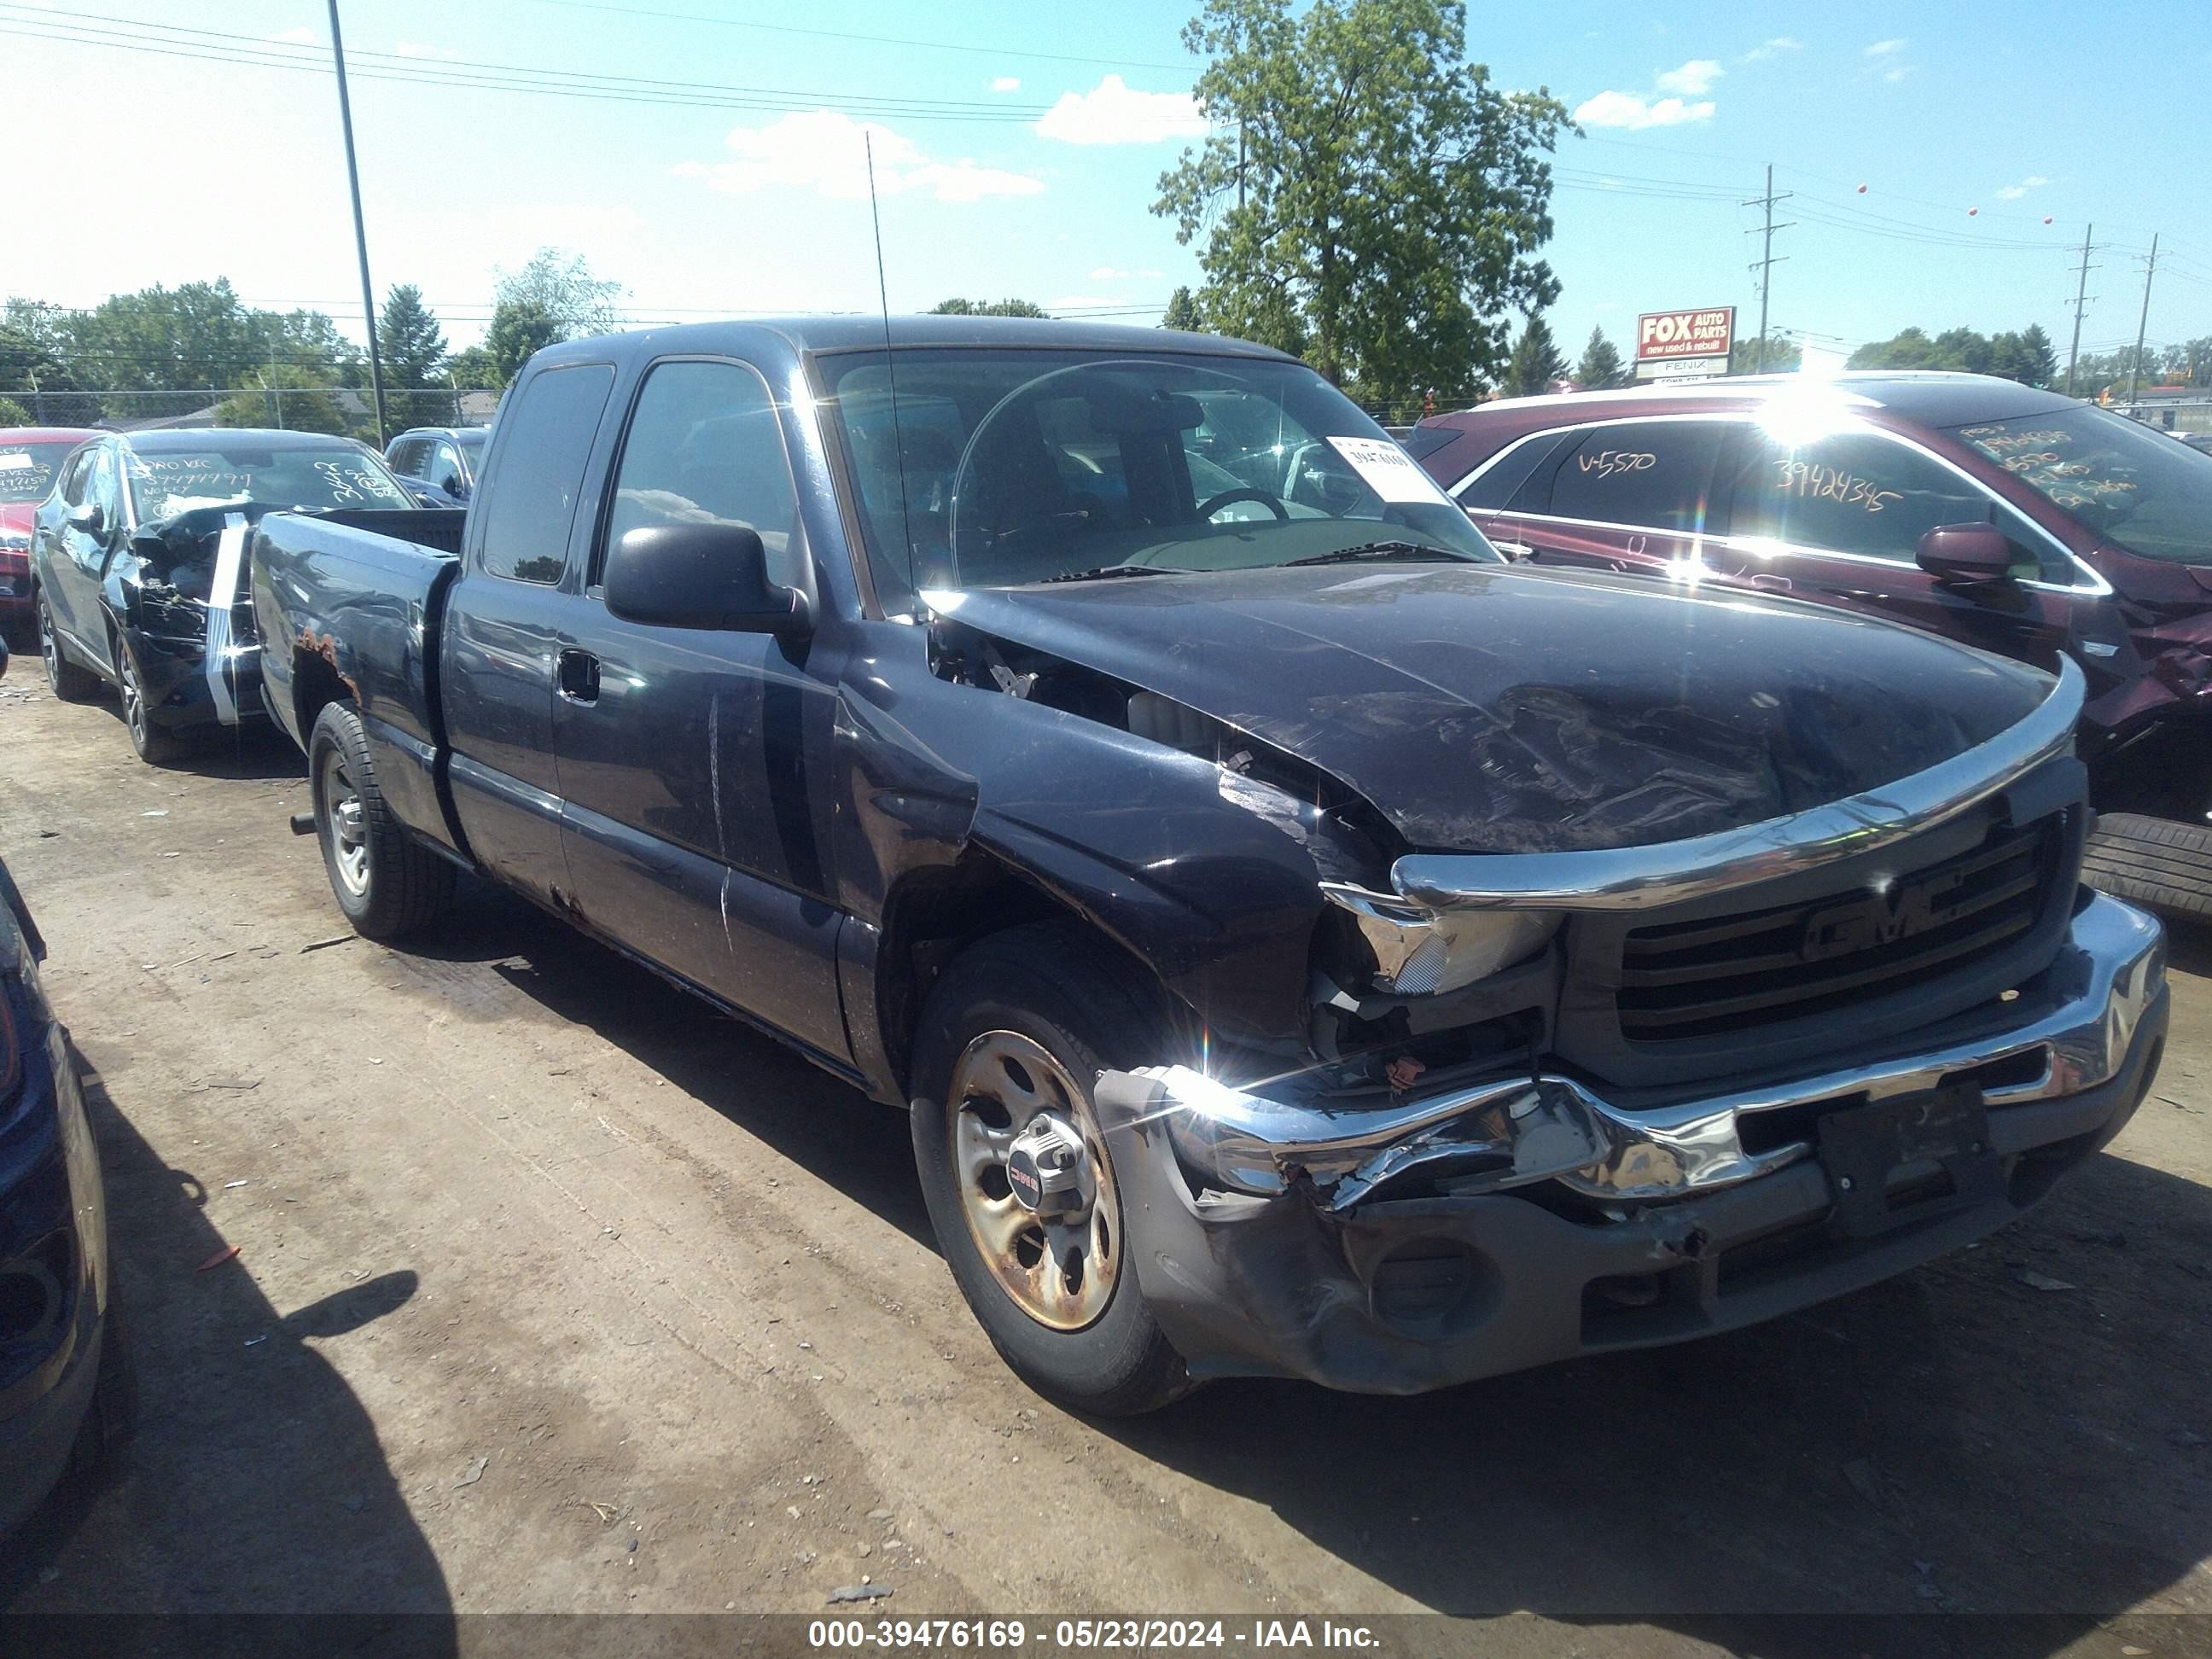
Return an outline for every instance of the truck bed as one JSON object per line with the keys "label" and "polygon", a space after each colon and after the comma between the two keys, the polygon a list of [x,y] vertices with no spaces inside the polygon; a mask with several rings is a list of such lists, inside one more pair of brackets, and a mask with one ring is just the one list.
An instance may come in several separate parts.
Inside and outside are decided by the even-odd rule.
{"label": "truck bed", "polygon": [[258,521],[250,548],[253,608],[263,649],[264,694],[271,717],[305,750],[319,710],[335,697],[350,701],[361,715],[386,797],[410,830],[451,845],[434,777],[444,736],[437,714],[437,642],[444,598],[456,572],[466,515],[464,510],[375,509],[316,514],[271,514]]}

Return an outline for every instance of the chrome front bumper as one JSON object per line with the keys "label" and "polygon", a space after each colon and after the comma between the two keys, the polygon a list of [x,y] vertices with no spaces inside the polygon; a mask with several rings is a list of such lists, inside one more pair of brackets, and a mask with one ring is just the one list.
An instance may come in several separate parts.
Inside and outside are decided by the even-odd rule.
{"label": "chrome front bumper", "polygon": [[1552,1182],[1601,1204],[1665,1201],[1736,1186],[1812,1156],[1812,1140],[1756,1132],[1757,1119],[1795,1108],[1873,1103],[1964,1080],[1979,1086],[1997,1153],[2025,1150],[2006,1145],[2008,1109],[2073,1097],[2112,1080],[2128,1062],[2141,1022],[2163,991],[2165,952],[2160,924],[2135,908],[2099,894],[2074,917],[2054,964],[2012,1000],[1914,1035],[1882,1056],[1808,1076],[1647,1109],[1608,1100],[1576,1078],[1548,1074],[1505,1079],[1379,1105],[1352,1106],[1297,1092],[1296,1080],[1234,1087],[1179,1066],[1106,1073],[1099,1084],[1100,1106],[1130,1124],[1164,1123],[1178,1158],[1204,1187],[1264,1197],[1309,1181],[1324,1208],[1343,1212],[1410,1174],[1456,1198]]}

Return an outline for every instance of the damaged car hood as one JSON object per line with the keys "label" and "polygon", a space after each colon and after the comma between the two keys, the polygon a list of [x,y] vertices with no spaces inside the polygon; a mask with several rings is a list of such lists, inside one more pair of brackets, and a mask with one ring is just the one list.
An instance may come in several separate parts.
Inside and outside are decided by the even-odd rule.
{"label": "damaged car hood", "polygon": [[1916,632],[1786,599],[1698,598],[1623,577],[1488,566],[1364,566],[1217,572],[936,595],[937,609],[963,626],[1055,655],[1180,702],[1303,758],[1361,793],[1418,849],[1497,852],[1598,849],[1641,845],[1738,828],[1877,788],[1985,742],[2037,708],[2051,684],[2041,672]]}

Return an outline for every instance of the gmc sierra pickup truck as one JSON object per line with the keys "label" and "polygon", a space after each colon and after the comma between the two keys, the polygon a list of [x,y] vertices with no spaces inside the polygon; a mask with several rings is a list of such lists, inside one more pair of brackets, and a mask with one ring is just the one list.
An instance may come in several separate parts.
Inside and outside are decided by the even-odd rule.
{"label": "gmc sierra pickup truck", "polygon": [[1037,1389],[1090,1411],[1135,1412],[1220,1375],[1283,1375],[1397,1392],[1743,1325],[1881,1279],[2002,1224],[2115,1134],[2151,1085],[2168,1018],[2158,924],[2078,881],[2087,814],[2072,740],[2083,684],[1881,622],[1739,592],[1718,600],[1608,574],[1515,568],[1382,432],[1311,370],[1263,348],[1154,331],[933,317],[696,325],[550,347],[518,380],[467,514],[392,514],[382,528],[277,514],[257,526],[251,568],[269,711],[309,756],[316,830],[338,905],[364,934],[391,939],[435,921],[461,870],[514,888],[909,1116],[919,1172],[947,1265],[999,1351]]}

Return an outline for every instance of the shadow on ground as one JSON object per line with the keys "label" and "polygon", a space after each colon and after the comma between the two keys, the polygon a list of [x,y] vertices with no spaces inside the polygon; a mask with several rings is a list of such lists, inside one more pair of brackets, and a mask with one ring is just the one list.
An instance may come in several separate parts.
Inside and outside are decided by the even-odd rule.
{"label": "shadow on ground", "polygon": [[[1804,1315],[1698,1343],[1560,1366],[1410,1400],[1350,1396],[1289,1382],[1216,1383],[1168,1413],[1101,1427],[1145,1456],[1273,1511],[1319,1545],[1401,1594],[1446,1613],[1658,1620],[1706,1640],[1779,1653],[1959,1649],[1953,1621],[1886,1622],[1855,1633],[1818,1620],[1772,1623],[1772,1613],[2037,1613],[2027,1625],[1975,1626],[2008,1651],[2048,1651],[2178,1584],[2212,1548],[2212,1412],[2201,1381],[2212,1372],[2212,1193],[2108,1153],[2083,1166],[2039,1212],[1981,1245]],[[554,1013],[582,1024],[926,1244],[931,1241],[902,1121],[749,1029],[703,1015],[696,1000],[516,898],[477,888],[447,927],[408,951],[433,963],[484,963]],[[1756,1640],[1726,1616],[1755,1620]]]}
{"label": "shadow on ground", "polygon": [[[0,1555],[0,1605],[13,1612],[65,1614],[109,1612],[108,1585],[61,1571],[64,1560],[117,1563],[117,1576],[154,1591],[163,1614],[229,1611],[407,1614],[409,1653],[451,1651],[451,1599],[441,1569],[399,1492],[366,1410],[310,1340],[340,1335],[391,1312],[415,1293],[415,1273],[397,1267],[289,1312],[270,1305],[240,1260],[202,1269],[227,1243],[204,1212],[207,1194],[191,1171],[167,1167],[81,1055],[76,1056],[100,1146],[107,1196],[117,1302],[137,1386],[136,1431],[97,1475],[65,1483]],[[282,1647],[294,1644],[273,1626],[258,1636]],[[88,1631],[83,1651],[105,1642]]]}

